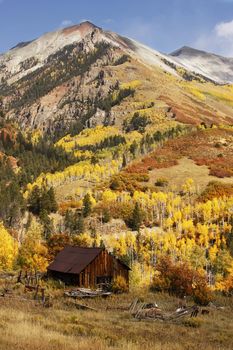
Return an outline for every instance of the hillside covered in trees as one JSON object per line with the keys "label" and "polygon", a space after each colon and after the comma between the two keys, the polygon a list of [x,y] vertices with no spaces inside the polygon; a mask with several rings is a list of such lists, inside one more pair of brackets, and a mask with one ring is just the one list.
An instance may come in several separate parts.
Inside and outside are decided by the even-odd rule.
{"label": "hillside covered in trees", "polygon": [[[196,128],[173,122],[168,124],[143,130],[121,129],[115,126],[87,129],[73,136],[69,134],[54,143],[46,137],[36,133],[23,133],[15,126],[9,124],[3,125],[0,133],[1,141],[1,197],[0,206],[2,245],[1,260],[1,269],[33,269],[45,271],[48,264],[67,243],[82,246],[104,246],[126,262],[132,269],[132,285],[146,284],[155,290],[168,291],[179,296],[191,294],[197,301],[204,304],[210,300],[212,291],[216,290],[231,294],[233,287],[233,228],[232,213],[233,207],[232,156],[231,152],[233,133],[232,127],[216,126],[209,128],[202,125]],[[170,173],[179,166],[182,173],[183,161],[188,158],[199,171],[199,175],[205,177],[207,182],[198,184],[198,178],[192,179],[192,169],[184,171],[181,185],[177,182],[161,176],[161,172],[169,169]],[[188,276],[195,271],[199,275],[190,279],[191,286],[184,275],[179,281],[174,281],[172,275],[173,268],[180,269]],[[193,279],[201,278],[202,282],[193,287]],[[160,176],[156,178],[156,171],[160,171]],[[164,270],[164,258],[168,265]],[[171,273],[165,278],[165,270]]]}
{"label": "hillside covered in trees", "polygon": [[[12,51],[9,60],[4,61],[0,90],[0,267],[2,271],[34,270],[44,272],[57,253],[68,244],[90,247],[105,247],[131,267],[131,286],[145,285],[154,291],[165,291],[180,297],[188,295],[201,304],[208,304],[215,292],[232,295],[233,289],[233,169],[232,85],[220,83],[198,73],[191,72],[169,60],[136,44],[113,33],[103,31],[88,22],[60,32],[66,44],[54,51],[43,52],[43,62],[34,56],[24,60],[14,75],[10,69],[18,51]],[[71,42],[70,32],[81,36],[79,42]],[[152,64],[145,60],[149,54]],[[21,54],[29,55],[25,48]]]}

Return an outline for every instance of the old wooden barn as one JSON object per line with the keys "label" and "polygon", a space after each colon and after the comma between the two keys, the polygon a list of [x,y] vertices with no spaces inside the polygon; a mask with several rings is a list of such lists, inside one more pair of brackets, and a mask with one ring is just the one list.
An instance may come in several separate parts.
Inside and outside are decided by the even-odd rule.
{"label": "old wooden barn", "polygon": [[107,249],[97,248],[88,248],[67,246],[56,256],[54,261],[48,266],[48,275],[56,279],[59,279],[69,285],[75,285],[81,287],[95,287],[102,283],[111,283],[116,277],[121,276],[126,280],[127,284],[129,283],[129,272],[130,268],[121,261],[105,250]]}

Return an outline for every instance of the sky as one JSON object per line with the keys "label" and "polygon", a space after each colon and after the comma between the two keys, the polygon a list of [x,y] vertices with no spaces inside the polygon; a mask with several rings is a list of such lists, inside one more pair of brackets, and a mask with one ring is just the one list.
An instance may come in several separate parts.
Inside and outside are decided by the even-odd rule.
{"label": "sky", "polygon": [[135,39],[162,52],[169,53],[185,45],[227,56],[233,57],[233,0],[107,0],[0,0],[0,52],[4,52],[20,42],[31,40],[51,31],[87,20],[101,27]]}

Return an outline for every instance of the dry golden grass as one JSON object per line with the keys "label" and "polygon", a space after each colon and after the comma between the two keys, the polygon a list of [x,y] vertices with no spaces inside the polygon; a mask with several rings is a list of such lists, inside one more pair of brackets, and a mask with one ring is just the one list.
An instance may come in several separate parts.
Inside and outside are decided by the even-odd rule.
{"label": "dry golden grass", "polygon": [[[132,60],[123,65],[111,67],[112,79],[118,79],[124,87],[136,82],[136,88],[134,98],[125,99],[120,106],[113,107],[113,113],[117,115],[116,124],[120,125],[123,119],[132,116],[135,111],[140,110],[140,113],[144,113],[149,114],[153,121],[158,122],[170,120],[165,115],[164,111],[168,107],[172,107],[172,112],[176,113],[176,120],[184,123],[199,124],[203,121],[209,124],[216,123],[232,124],[233,117],[232,98],[232,87],[214,85],[209,83],[200,83],[196,81],[186,82],[170,74],[166,73],[159,67],[153,67],[143,64],[137,60]],[[155,103],[154,107],[146,110],[147,101],[151,101]]]}
{"label": "dry golden grass", "polygon": [[217,310],[206,316],[201,316],[196,319],[187,319],[178,323],[165,323],[157,321],[135,321],[127,311],[116,310],[115,308],[129,305],[135,296],[140,296],[146,301],[156,301],[163,310],[173,310],[177,305],[177,299],[161,294],[153,294],[138,291],[127,295],[113,296],[106,300],[92,300],[87,303],[101,311],[93,312],[77,310],[72,302],[57,296],[53,303],[53,307],[48,309],[31,302],[12,300],[4,298],[0,299],[0,349],[9,350],[24,350],[28,349],[39,350],[93,350],[120,349],[118,350],[161,349],[165,350],[198,349],[212,350],[217,349],[232,349],[233,345],[232,335],[233,327],[231,320],[233,305],[232,299],[222,299],[220,303],[228,305],[224,310]]}
{"label": "dry golden grass", "polygon": [[225,183],[229,183],[233,184],[233,177],[229,178],[218,178],[214,176],[209,175],[209,168],[205,165],[199,166],[194,163],[193,159],[183,158],[178,161],[178,164],[170,167],[169,168],[155,169],[150,172],[150,179],[149,184],[154,185],[157,179],[161,178],[165,178],[168,180],[168,184],[170,188],[174,189],[176,188],[181,190],[182,186],[189,177],[193,179],[198,191],[202,191],[207,186],[209,182],[213,181],[217,181]]}

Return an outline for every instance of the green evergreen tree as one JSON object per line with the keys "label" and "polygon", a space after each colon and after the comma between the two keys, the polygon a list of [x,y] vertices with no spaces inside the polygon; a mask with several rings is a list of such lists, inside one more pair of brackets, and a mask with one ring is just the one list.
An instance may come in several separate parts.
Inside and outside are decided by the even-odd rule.
{"label": "green evergreen tree", "polygon": [[77,225],[77,233],[83,233],[85,229],[84,220],[82,213],[81,213],[78,218]]}
{"label": "green evergreen tree", "polygon": [[34,214],[37,215],[39,215],[41,207],[41,191],[39,187],[37,186],[35,186],[32,190],[29,196],[28,201],[29,210]]}
{"label": "green evergreen tree", "polygon": [[100,244],[100,248],[105,249],[105,245],[103,240],[101,238]]}
{"label": "green evergreen tree", "polygon": [[136,151],[137,153],[138,146],[136,141],[135,141],[131,144],[130,149],[130,151],[134,158],[136,155]]}
{"label": "green evergreen tree", "polygon": [[83,213],[80,213],[79,209],[78,211],[77,209],[73,216],[73,222],[72,233],[77,233],[79,234],[84,232],[85,228],[84,222]]}
{"label": "green evergreen tree", "polygon": [[56,212],[58,208],[57,203],[55,198],[55,194],[53,188],[47,189],[47,187],[43,186],[41,190],[38,186],[35,186],[31,192],[31,193],[28,200],[29,208],[29,209],[32,213],[36,215],[40,215],[42,211],[46,211],[48,214],[52,212]]}
{"label": "green evergreen tree", "polygon": [[46,210],[43,209],[40,213],[40,219],[44,229],[44,238],[47,239],[50,237],[54,230],[53,223],[48,214]]}
{"label": "green evergreen tree", "polygon": [[58,206],[56,201],[54,189],[53,187],[50,187],[49,191],[48,189],[49,204],[49,208],[51,212],[56,212],[58,210]]}
{"label": "green evergreen tree", "polygon": [[136,203],[131,216],[129,220],[129,226],[132,230],[139,231],[142,221],[142,212],[138,203]]}
{"label": "green evergreen tree", "polygon": [[127,166],[127,160],[125,154],[123,154],[122,166],[123,168]]}
{"label": "green evergreen tree", "polygon": [[90,194],[88,193],[84,196],[83,203],[83,216],[86,217],[90,215],[92,210],[92,202],[91,204]]}
{"label": "green evergreen tree", "polygon": [[103,221],[104,223],[108,223],[110,221],[111,217],[109,210],[106,208],[104,208],[103,211]]}

